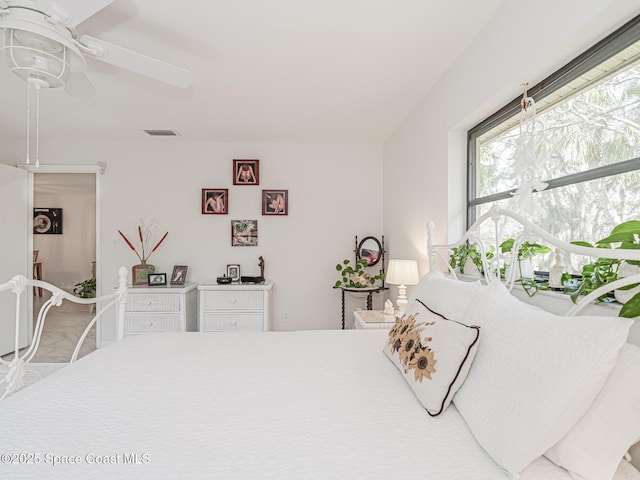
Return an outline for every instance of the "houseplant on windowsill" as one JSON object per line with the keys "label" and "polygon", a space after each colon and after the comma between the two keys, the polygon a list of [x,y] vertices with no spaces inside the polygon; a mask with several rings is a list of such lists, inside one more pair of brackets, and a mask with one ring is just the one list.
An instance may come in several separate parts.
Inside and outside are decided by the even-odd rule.
{"label": "houseplant on windowsill", "polygon": [[[535,255],[544,255],[551,252],[550,246],[525,241],[519,247],[516,257],[517,263],[516,281],[521,284],[526,293],[530,296],[535,295],[538,290],[548,290],[548,280],[536,279],[535,272],[531,260]],[[502,242],[499,246],[501,253],[511,253],[516,239],[510,238]],[[511,270],[516,264],[512,262],[512,265],[505,265],[504,278],[508,279],[512,276]]]}
{"label": "houseplant on windowsill", "polygon": [[[449,264],[452,269],[464,275],[475,276],[480,276],[484,274],[484,268],[482,259],[482,255],[476,244],[470,244],[464,243],[452,249],[449,259]],[[485,254],[487,262],[494,257],[494,247],[490,245],[490,249]]]}
{"label": "houseplant on windowsill", "polygon": [[136,241],[140,251],[128,237],[119,230],[117,231],[129,247],[136,255],[141,263],[132,267],[132,285],[148,285],[148,273],[155,273],[155,266],[147,263],[149,258],[158,248],[163,242],[169,233],[167,231],[158,242],[151,249],[149,246],[155,243],[155,234],[157,227],[155,218],[148,222],[141,220],[137,228],[138,237]]}
{"label": "houseplant on windowsill", "polygon": [[[582,278],[577,281],[565,283],[565,288],[575,303],[579,295],[585,295],[608,283],[639,272],[640,262],[629,260],[598,258],[594,262],[583,265]],[[612,244],[619,243],[618,249],[640,249],[640,220],[632,220],[619,224],[613,228],[609,236],[596,242],[595,245],[582,241],[570,242],[576,245],[603,248],[612,248]],[[615,290],[614,295],[616,300],[624,305],[620,311],[619,316],[632,318],[640,315],[640,293],[638,284]],[[613,300],[606,295],[599,298],[598,301]]]}

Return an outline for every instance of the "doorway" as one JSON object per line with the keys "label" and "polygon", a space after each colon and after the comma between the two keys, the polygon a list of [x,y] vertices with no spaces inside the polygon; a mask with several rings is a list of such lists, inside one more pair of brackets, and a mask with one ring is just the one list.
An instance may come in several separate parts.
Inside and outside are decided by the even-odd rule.
{"label": "doorway", "polygon": [[[58,171],[52,166],[46,170],[41,168],[33,171],[32,192],[33,203],[32,256],[34,274],[39,274],[43,280],[71,293],[77,284],[92,279],[97,280],[99,254],[98,241],[98,206],[99,176],[95,171],[88,173],[81,171]],[[87,307],[64,302],[62,306],[50,310],[38,352],[53,362],[68,361],[67,352],[72,351],[84,327],[93,316]],[[35,291],[31,323],[36,319],[39,308],[44,300]],[[98,334],[85,341],[85,348],[95,349],[99,342]]]}

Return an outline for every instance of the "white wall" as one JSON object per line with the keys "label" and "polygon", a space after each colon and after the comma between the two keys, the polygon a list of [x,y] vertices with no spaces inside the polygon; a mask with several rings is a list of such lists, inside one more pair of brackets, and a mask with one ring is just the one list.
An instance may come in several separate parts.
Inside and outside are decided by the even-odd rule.
{"label": "white wall", "polygon": [[[87,142],[41,143],[41,151],[48,164],[70,164],[106,162],[107,167],[102,179],[102,282],[106,289],[117,284],[117,268],[121,265],[132,266],[138,260],[120,238],[117,229],[132,235],[140,217],[157,217],[161,234],[169,230],[168,238],[150,259],[157,271],[170,273],[175,264],[189,265],[188,281],[215,282],[215,278],[225,273],[227,264],[240,264],[242,275],[259,274],[258,257],[262,255],[266,263],[265,276],[274,282],[274,330],[340,328],[340,292],[331,288],[337,279],[335,264],[346,258],[353,258],[354,236],[382,235],[382,149],[378,146],[356,145],[310,145],[186,143],[180,139],[150,138],[138,143],[118,144]],[[260,186],[232,186],[232,162],[235,157],[260,159]],[[231,219],[258,219],[259,245],[255,247],[231,247]],[[282,217],[261,216],[261,189],[287,189],[289,193],[289,215]],[[201,215],[201,192],[201,188],[229,188],[229,215]],[[349,298],[347,308],[364,307],[363,301]],[[112,339],[113,331],[103,331],[104,342]],[[283,312],[288,312],[288,322],[283,321]]]}
{"label": "white wall", "polygon": [[414,111],[384,145],[384,230],[395,239],[390,245],[389,258],[420,258],[421,274],[428,270],[426,255],[426,221],[434,219],[439,243],[457,239],[465,228],[466,182],[466,131],[511,100],[522,94],[521,84],[526,81],[534,85],[602,38],[640,13],[640,4],[635,0],[539,0],[533,1],[507,0],[469,48],[445,74]]}

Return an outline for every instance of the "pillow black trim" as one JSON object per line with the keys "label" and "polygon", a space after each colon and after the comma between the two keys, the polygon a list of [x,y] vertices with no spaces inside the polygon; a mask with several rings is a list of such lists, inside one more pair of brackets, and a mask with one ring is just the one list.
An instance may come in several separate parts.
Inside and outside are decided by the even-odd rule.
{"label": "pillow black trim", "polygon": [[468,328],[475,329],[476,331],[476,337],[472,343],[470,344],[464,357],[458,368],[456,373],[448,387],[447,392],[442,401],[441,407],[438,412],[434,413],[425,408],[428,414],[432,417],[440,415],[444,410],[446,401],[451,393],[451,390],[461,372],[462,368],[465,364],[469,356],[472,349],[479,339],[480,327],[476,326],[469,326],[457,321],[448,319],[443,315],[431,309],[422,301],[416,298],[417,301],[421,304],[429,311],[445,320],[453,322]]}

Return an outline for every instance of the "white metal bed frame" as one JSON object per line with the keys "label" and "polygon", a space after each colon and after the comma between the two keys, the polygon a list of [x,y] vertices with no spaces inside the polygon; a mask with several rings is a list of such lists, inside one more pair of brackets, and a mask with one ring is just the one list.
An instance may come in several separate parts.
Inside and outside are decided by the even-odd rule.
{"label": "white metal bed frame", "polygon": [[[477,245],[481,255],[485,280],[489,283],[496,281],[501,281],[500,270],[501,261],[505,259],[513,261],[517,252],[524,241],[540,238],[553,246],[568,252],[592,257],[601,258],[640,261],[640,250],[604,248],[592,248],[570,244],[551,235],[535,224],[522,216],[506,209],[493,206],[490,211],[479,218],[474,223],[457,242],[450,244],[435,244],[435,225],[431,220],[428,224],[428,239],[427,246],[429,258],[429,269],[434,272],[437,268],[437,259],[443,260],[452,276],[457,277],[448,260],[448,251],[469,241]],[[640,273],[630,276],[618,279],[602,286],[585,296],[580,298],[577,302],[565,315],[569,316],[575,316],[599,297],[622,287],[640,283]],[[522,231],[515,240],[511,253],[505,256],[500,253],[498,247],[504,240],[500,223],[510,218],[522,226]],[[487,247],[477,234],[481,225],[488,221],[493,221],[497,251],[492,259],[486,259]],[[505,280],[507,288],[512,289],[518,279],[515,267]],[[446,251],[447,257],[441,253]]]}
{"label": "white metal bed frame", "polygon": [[[10,292],[16,295],[15,310],[15,339],[14,358],[10,361],[5,361],[0,356],[0,366],[8,370],[5,376],[0,381],[0,386],[4,385],[5,390],[1,397],[0,401],[17,390],[22,386],[25,373],[25,366],[32,361],[38,349],[47,315],[51,308],[60,306],[65,299],[77,304],[90,305],[96,305],[96,314],[85,329],[77,343],[69,363],[77,361],[81,347],[91,329],[107,310],[113,307],[116,311],[117,339],[122,340],[124,333],[124,315],[127,296],[127,270],[124,266],[118,270],[119,280],[119,286],[114,293],[95,298],[87,299],[76,297],[47,282],[30,279],[22,275],[17,275],[7,282],[0,285],[0,293]],[[32,342],[24,353],[20,355],[20,327],[22,295],[31,293],[31,287],[41,288],[52,293],[51,297],[45,301],[38,313],[36,324],[34,329]]]}

